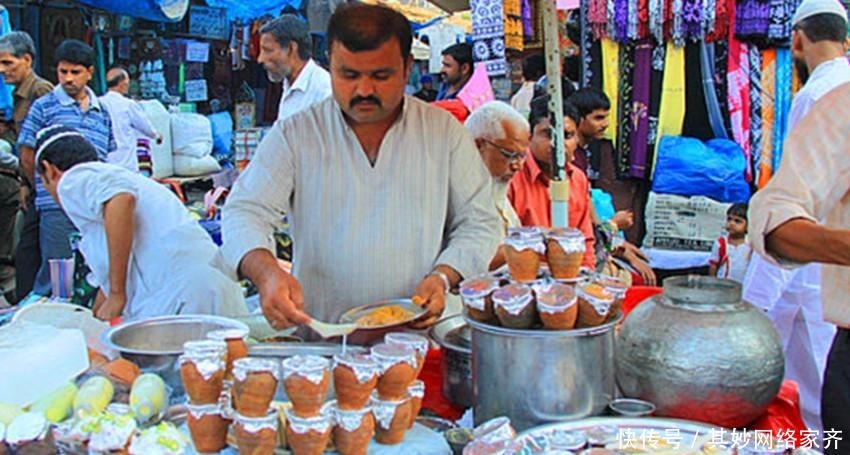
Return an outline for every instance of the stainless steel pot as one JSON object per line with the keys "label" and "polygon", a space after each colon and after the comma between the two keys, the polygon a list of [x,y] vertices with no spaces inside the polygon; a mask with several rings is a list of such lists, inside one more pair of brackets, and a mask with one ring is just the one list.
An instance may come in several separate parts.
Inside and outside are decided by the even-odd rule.
{"label": "stainless steel pot", "polygon": [[561,331],[531,330],[514,330],[482,323],[466,318],[467,323],[472,327],[472,364],[474,391],[474,416],[476,425],[498,416],[508,416],[516,429],[520,431],[545,423],[582,418],[603,413],[615,394],[614,329],[623,317],[619,315],[614,319],[599,327]]}
{"label": "stainless steel pot", "polygon": [[472,370],[471,359],[472,355],[470,345],[471,340],[470,328],[461,315],[457,315],[445,319],[436,324],[429,332],[430,336],[441,348],[443,352],[442,359],[442,392],[444,397],[452,403],[465,408],[471,407],[473,402],[472,385]]}
{"label": "stainless steel pot", "polygon": [[759,416],[778,393],[784,373],[784,358],[780,339],[772,323],[760,310],[741,300],[741,286],[733,281],[704,277],[691,276],[670,278],[664,281],[664,294],[643,303],[631,312],[619,332],[617,355],[617,381],[624,395],[649,401],[657,406],[656,415],[702,421],[730,428],[743,427]]}

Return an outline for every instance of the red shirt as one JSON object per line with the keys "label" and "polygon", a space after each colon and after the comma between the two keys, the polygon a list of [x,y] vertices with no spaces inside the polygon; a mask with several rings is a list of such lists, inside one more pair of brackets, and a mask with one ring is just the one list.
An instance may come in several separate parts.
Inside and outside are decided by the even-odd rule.
{"label": "red shirt", "polygon": [[[522,169],[516,173],[510,182],[508,190],[508,196],[520,220],[524,226],[540,226],[550,228],[552,224],[551,213],[551,203],[549,195],[549,178],[543,173],[529,151],[528,156]],[[568,219],[570,227],[579,229],[584,233],[586,240],[586,249],[583,265],[595,270],[596,262],[594,251],[595,240],[590,212],[590,186],[586,175],[573,164],[568,164],[567,172],[569,176],[570,188],[568,207]]]}

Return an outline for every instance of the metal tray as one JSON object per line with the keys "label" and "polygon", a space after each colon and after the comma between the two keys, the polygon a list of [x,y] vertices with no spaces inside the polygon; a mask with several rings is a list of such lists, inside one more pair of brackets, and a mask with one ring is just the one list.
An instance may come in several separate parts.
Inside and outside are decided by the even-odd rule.
{"label": "metal tray", "polygon": [[[647,417],[643,418],[613,417],[593,417],[575,421],[554,423],[532,428],[519,434],[519,439],[523,444],[523,455],[544,454],[549,448],[549,440],[553,434],[576,432],[586,433],[602,427],[617,428],[616,440],[609,443],[607,447],[620,452],[639,453],[661,452],[662,448],[654,447],[651,441],[655,438],[660,438],[675,446],[674,440],[678,442],[678,447],[662,450],[666,454],[694,454],[701,453],[703,444],[710,442],[715,435],[720,438],[721,428],[702,423],[675,419]],[[723,436],[728,437],[730,430],[724,430]],[[718,454],[728,453],[721,450]]]}
{"label": "metal tray", "polygon": [[[316,355],[326,357],[330,357],[342,353],[342,345],[337,343],[264,343],[249,346],[248,350],[249,356],[264,357],[288,357],[296,355]],[[357,353],[369,353],[365,347],[348,344],[346,347],[346,352]]]}
{"label": "metal tray", "polygon": [[398,306],[410,312],[412,315],[408,318],[388,324],[358,328],[358,331],[373,331],[384,330],[403,326],[420,318],[428,312],[422,307],[413,303],[411,299],[403,298],[382,301],[368,305],[361,306],[350,309],[340,316],[339,323],[354,323],[361,317],[379,308],[390,306]]}

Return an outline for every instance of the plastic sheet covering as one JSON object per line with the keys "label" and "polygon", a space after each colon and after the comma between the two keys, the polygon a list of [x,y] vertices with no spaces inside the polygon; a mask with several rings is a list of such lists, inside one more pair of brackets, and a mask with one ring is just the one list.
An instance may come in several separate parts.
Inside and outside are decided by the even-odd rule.
{"label": "plastic sheet covering", "polygon": [[254,0],[250,1],[238,0],[207,0],[206,3],[208,7],[223,8],[227,8],[228,20],[234,20],[238,19],[247,20],[253,19],[268,14],[274,16],[278,16],[283,9],[289,6],[296,10],[300,10],[302,4],[302,0]]}
{"label": "plastic sheet covering", "polygon": [[134,1],[118,0],[79,0],[79,3],[95,8],[101,9],[115,13],[122,14],[137,18],[159,22],[177,22],[182,20],[188,9],[189,4],[189,0],[138,0]]}

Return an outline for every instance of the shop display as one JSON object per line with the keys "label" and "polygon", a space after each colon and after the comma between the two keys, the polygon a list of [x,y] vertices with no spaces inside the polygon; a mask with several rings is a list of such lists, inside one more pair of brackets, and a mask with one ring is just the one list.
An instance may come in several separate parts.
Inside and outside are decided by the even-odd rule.
{"label": "shop display", "polygon": [[493,277],[486,276],[472,278],[461,282],[459,286],[461,298],[462,298],[469,316],[470,317],[481,322],[490,323],[496,323],[497,319],[492,299],[492,294],[499,286],[499,281]]}
{"label": "shop display", "polygon": [[248,336],[248,331],[240,329],[223,329],[210,332],[207,335],[208,339],[215,341],[224,341],[227,345],[226,379],[232,379],[233,362],[242,358],[247,357],[248,353],[248,349],[246,344],[246,340]]}
{"label": "shop display", "polygon": [[377,385],[380,372],[378,365],[369,355],[347,353],[334,356],[333,376],[338,408],[342,410],[353,410],[362,409],[369,401],[372,393]]}
{"label": "shop display", "polygon": [[526,282],[536,280],[541,262],[541,255],[545,254],[545,247],[542,234],[539,229],[518,228],[510,228],[507,236],[504,241],[505,245],[505,253],[509,270],[513,279],[519,282]]}
{"label": "shop display", "polygon": [[277,445],[278,439],[277,435],[279,426],[278,411],[272,408],[262,417],[248,417],[237,413],[234,419],[233,430],[239,451],[239,455],[267,455],[272,453]]}
{"label": "shop display", "polygon": [[187,342],[184,346],[184,353],[178,360],[180,367],[180,376],[191,403],[196,404],[213,404],[217,403],[222,390],[225,373],[227,346],[225,342],[211,341],[201,341],[197,342]]}
{"label": "shop display", "polygon": [[612,307],[615,301],[615,297],[600,285],[595,283],[581,286],[577,289],[578,303],[578,327],[592,327],[597,326],[605,322],[608,318]]}
{"label": "shop display", "polygon": [[411,416],[411,400],[409,396],[405,396],[399,400],[381,400],[377,395],[373,397],[372,406],[372,411],[375,417],[375,437],[378,442],[382,444],[391,445],[397,444],[401,442],[408,427]]}
{"label": "shop display", "polygon": [[294,413],[290,408],[286,412],[287,423],[286,430],[286,437],[287,443],[294,455],[321,455],[329,443],[332,429],[331,420],[327,415],[322,414],[312,417],[300,417]]}
{"label": "shop display", "polygon": [[384,336],[384,342],[388,344],[396,344],[408,346],[414,349],[416,358],[416,377],[418,377],[424,365],[425,358],[430,347],[430,343],[428,339],[422,336],[411,333],[403,332],[391,332]]}
{"label": "shop display", "polygon": [[580,230],[568,228],[554,228],[546,235],[547,243],[546,257],[551,274],[554,279],[574,279],[578,277],[581,265],[585,254],[586,244],[584,235]]}
{"label": "shop display", "polygon": [[375,433],[375,420],[371,407],[353,410],[338,409],[335,402],[330,402],[327,408],[332,417],[333,425],[333,439],[336,450],[342,455],[365,455],[368,449],[368,445]]}
{"label": "shop display", "polygon": [[519,284],[511,284],[498,289],[494,292],[492,297],[495,309],[498,319],[502,326],[515,329],[531,329],[537,321],[537,317],[531,288],[525,285]]}
{"label": "shop display", "polygon": [[195,405],[191,404],[187,404],[188,412],[187,422],[195,449],[201,453],[215,453],[223,449],[228,445],[226,443],[228,428],[231,422],[226,411],[218,404]]}
{"label": "shop display", "polygon": [[548,283],[548,284],[536,290],[535,294],[537,298],[537,309],[541,320],[545,329],[552,330],[568,330],[574,328],[577,320],[578,314],[577,296],[572,287],[558,283]]}
{"label": "shop display", "polygon": [[378,365],[381,373],[377,386],[377,396],[383,400],[402,400],[407,394],[407,390],[416,377],[416,370],[417,364],[414,349],[407,346],[382,343],[372,347],[370,353]]}

